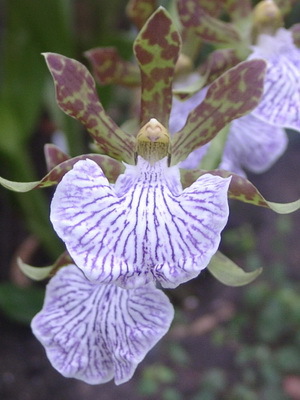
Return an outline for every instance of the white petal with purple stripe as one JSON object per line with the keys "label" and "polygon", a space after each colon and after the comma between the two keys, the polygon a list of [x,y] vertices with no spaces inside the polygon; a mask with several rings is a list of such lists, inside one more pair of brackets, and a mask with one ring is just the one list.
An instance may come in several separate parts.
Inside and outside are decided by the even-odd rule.
{"label": "white petal with purple stripe", "polygon": [[51,206],[51,220],[56,231],[66,244],[68,250],[75,263],[80,266],[88,279],[103,283],[115,283],[126,288],[137,287],[156,279],[165,287],[172,288],[198,275],[202,269],[206,267],[219,246],[220,234],[228,219],[228,206],[227,193],[230,179],[225,179],[207,174],[201,177],[190,187],[182,191],[181,187],[178,167],[167,167],[167,160],[163,159],[153,165],[139,157],[137,166],[129,166],[113,187],[108,182],[99,166],[91,160],[78,161],[71,171],[67,173],[57,187]]}
{"label": "white petal with purple stripe", "polygon": [[269,169],[284,152],[286,149],[288,142],[287,136],[283,128],[268,124],[258,119],[251,114],[249,114],[241,118],[234,120],[231,124],[226,143],[220,168],[225,169],[245,177],[244,169],[256,173],[261,173]]}
{"label": "white petal with purple stripe", "polygon": [[137,366],[143,359],[147,353],[161,338],[168,330],[174,315],[173,308],[165,294],[151,284],[132,290],[126,290],[114,285],[100,285],[92,283],[85,278],[82,272],[74,264],[61,269],[51,280],[47,286],[45,302],[42,311],[35,316],[32,322],[33,332],[45,348],[49,359],[52,364],[62,375],[79,379],[91,384],[98,384],[106,382],[114,378],[116,384],[124,383],[131,378]]}
{"label": "white petal with purple stripe", "polygon": [[248,59],[261,58],[265,59],[268,63],[265,80],[264,93],[260,102],[253,112],[256,117],[261,119],[267,123],[281,127],[291,128],[300,131],[300,51],[294,44],[291,32],[282,28],[278,30],[277,34],[273,36],[263,34],[259,38],[258,44],[253,47],[254,51]]}

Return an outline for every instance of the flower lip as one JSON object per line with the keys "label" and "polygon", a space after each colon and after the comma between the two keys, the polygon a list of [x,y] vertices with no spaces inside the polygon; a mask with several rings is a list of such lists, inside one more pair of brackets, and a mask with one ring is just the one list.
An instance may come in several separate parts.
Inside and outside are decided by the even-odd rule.
{"label": "flower lip", "polygon": [[140,157],[137,165],[128,167],[112,188],[99,166],[91,160],[85,160],[77,163],[71,171],[66,174],[57,188],[52,201],[50,218],[57,233],[65,243],[72,258],[82,269],[88,279],[100,283],[115,283],[127,289],[140,286],[157,279],[165,288],[173,288],[195,277],[206,267],[219,245],[221,232],[226,224],[229,212],[227,194],[230,179],[225,179],[207,174],[199,178],[193,185],[182,191],[178,166],[167,167],[167,159],[152,164]]}
{"label": "flower lip", "polygon": [[167,296],[152,284],[131,290],[125,290],[115,285],[100,285],[91,283],[75,265],[68,265],[60,270],[48,283],[43,308],[34,318],[31,325],[34,334],[45,348],[49,359],[52,364],[63,376],[79,379],[90,384],[98,384],[107,382],[114,378],[116,384],[122,384],[131,378],[137,366],[143,359],[147,353],[168,331],[174,315],[174,310]]}

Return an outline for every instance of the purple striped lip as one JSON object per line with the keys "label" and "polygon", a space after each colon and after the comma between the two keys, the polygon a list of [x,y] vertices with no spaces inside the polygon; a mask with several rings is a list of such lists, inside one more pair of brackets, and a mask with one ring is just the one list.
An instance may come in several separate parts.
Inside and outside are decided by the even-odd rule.
{"label": "purple striped lip", "polygon": [[155,280],[159,281],[163,287],[172,288],[198,275],[202,269],[206,267],[219,245],[221,232],[228,219],[228,206],[227,193],[230,180],[206,174],[201,177],[191,186],[183,191],[181,186],[178,166],[168,167],[166,158],[152,165],[139,156],[137,166],[127,166],[124,174],[119,177],[115,185],[110,185],[99,166],[89,159],[77,162],[71,171],[66,174],[58,186],[52,201],[50,218],[57,233],[65,243],[72,258],[89,280],[101,283],[116,283],[125,288],[132,288],[141,286]]}
{"label": "purple striped lip", "polygon": [[264,93],[260,103],[253,112],[254,115],[267,123],[280,127],[291,128],[300,132],[300,51],[294,44],[291,32],[281,27],[277,32],[275,36],[265,35],[267,34],[260,35],[259,40],[257,45],[253,47],[253,52],[248,59],[261,58],[265,59],[268,63],[265,80]]}
{"label": "purple striped lip", "polygon": [[151,283],[136,289],[126,290],[114,285],[102,285],[91,283],[75,265],[70,265],[61,269],[50,281],[47,287],[45,300],[43,308],[34,318],[32,322],[32,331],[45,348],[49,359],[52,364],[63,376],[76,378],[90,384],[97,384],[104,383],[114,378],[116,384],[124,383],[131,378],[137,366],[143,359],[147,353],[161,338],[168,330],[173,319],[174,311],[166,295]]}

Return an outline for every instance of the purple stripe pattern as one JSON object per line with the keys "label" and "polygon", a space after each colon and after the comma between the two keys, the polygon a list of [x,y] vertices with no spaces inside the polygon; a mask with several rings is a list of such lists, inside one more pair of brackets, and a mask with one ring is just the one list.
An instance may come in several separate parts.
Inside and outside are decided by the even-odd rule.
{"label": "purple stripe pattern", "polygon": [[262,173],[269,169],[285,151],[288,143],[288,139],[284,129],[279,127],[268,124],[258,119],[251,113],[232,122],[226,143],[224,149],[223,157],[219,168],[227,170],[238,174],[242,176],[246,176],[244,169],[256,173]]}
{"label": "purple stripe pattern", "polygon": [[188,188],[182,191],[178,166],[168,167],[166,158],[151,165],[139,156],[137,166],[128,166],[114,186],[110,185],[99,166],[89,159],[76,163],[71,171],[67,173],[57,187],[51,206],[50,218],[57,233],[64,242],[73,260],[82,270],[89,280],[100,283],[115,283],[124,288],[129,289],[141,286],[157,279],[163,287],[172,288],[195,277],[206,267],[218,248],[220,240],[220,235],[227,221],[229,212],[227,195],[230,178],[225,179],[208,174],[204,175]]}
{"label": "purple stripe pattern", "polygon": [[248,59],[264,58],[268,63],[265,80],[264,93],[260,103],[253,112],[256,117],[261,119],[267,123],[281,127],[292,128],[300,132],[300,51],[294,44],[291,32],[281,27],[274,36],[264,34],[260,35],[257,45],[253,47],[253,52]]}
{"label": "purple stripe pattern", "polygon": [[52,278],[47,287],[45,300],[43,308],[34,318],[32,322],[32,331],[45,348],[49,359],[52,364],[63,376],[76,378],[91,384],[97,384],[104,383],[114,378],[116,384],[124,383],[131,378],[137,366],[143,359],[147,353],[161,338],[169,329],[174,313],[173,308],[165,294],[151,284],[133,290],[125,290],[115,285],[101,285],[92,283],[85,278],[81,270],[73,264],[63,268]]}

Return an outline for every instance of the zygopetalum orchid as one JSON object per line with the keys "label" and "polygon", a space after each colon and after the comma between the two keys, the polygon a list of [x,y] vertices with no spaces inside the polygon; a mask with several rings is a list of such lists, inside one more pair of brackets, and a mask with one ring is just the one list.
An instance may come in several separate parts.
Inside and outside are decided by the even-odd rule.
{"label": "zygopetalum orchid", "polygon": [[[254,279],[260,272],[245,273],[217,251],[221,232],[228,218],[228,196],[285,213],[299,208],[299,201],[286,205],[270,203],[245,179],[223,171],[191,171],[180,174],[178,163],[186,158],[191,151],[207,143],[230,121],[251,111],[259,102],[262,92],[265,62],[260,60],[252,60],[238,65],[211,84],[205,100],[190,113],[186,125],[170,138],[168,127],[172,98],[172,81],[176,62],[180,48],[180,37],[169,15],[163,8],[159,8],[150,18],[140,32],[134,44],[134,50],[140,68],[142,85],[141,128],[137,133],[128,134],[118,127],[105,112],[97,97],[94,80],[86,68],[76,61],[54,53],[44,54],[55,84],[57,101],[63,111],[82,122],[103,154],[88,154],[71,159],[53,146],[47,146],[45,150],[49,172],[40,182],[22,183],[11,182],[1,178],[1,184],[13,190],[24,191],[58,184],[51,205],[51,220],[55,230],[65,243],[72,260],[67,256],[52,268],[46,268],[45,277],[51,269],[53,276],[48,285],[44,307],[32,322],[33,332],[45,347],[52,365],[65,376],[78,378],[92,384],[106,382],[114,377],[117,384],[127,381],[150,348],[167,332],[173,317],[173,309],[165,295],[154,286],[157,281],[166,288],[172,288],[196,276],[206,267],[223,282],[235,285],[244,284]],[[31,276],[35,275],[34,268],[23,264],[21,268]]]}

